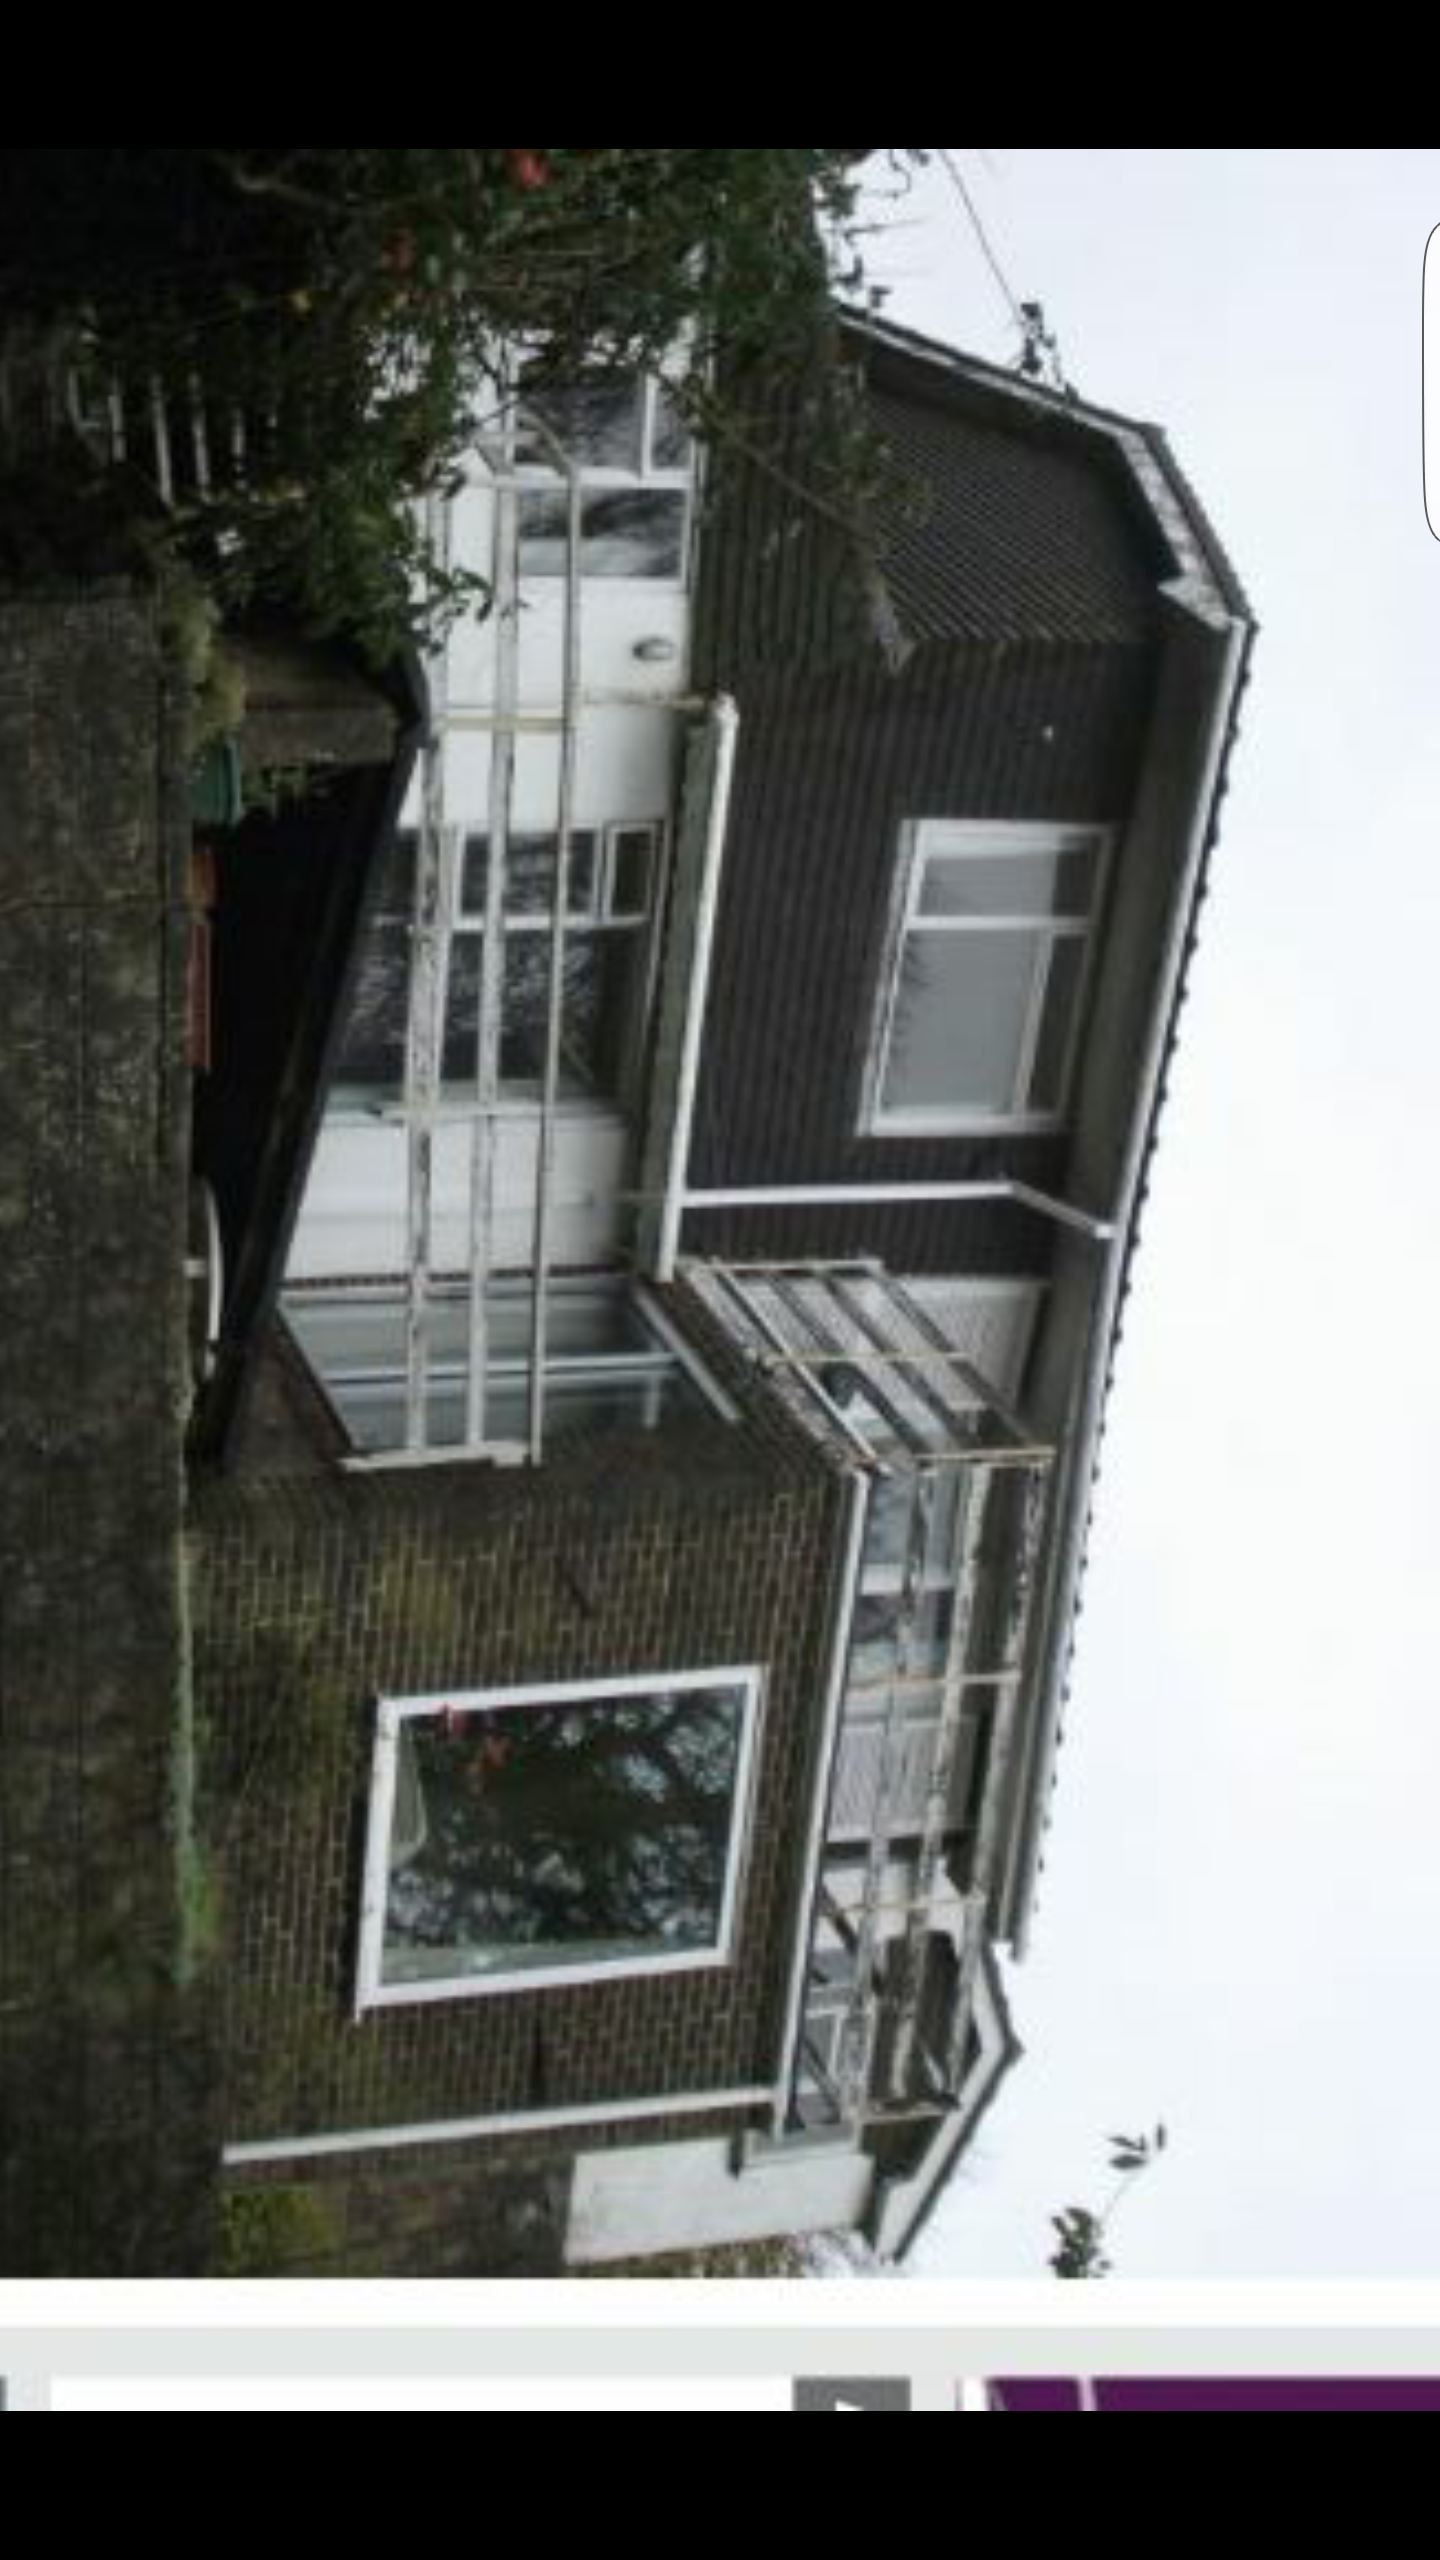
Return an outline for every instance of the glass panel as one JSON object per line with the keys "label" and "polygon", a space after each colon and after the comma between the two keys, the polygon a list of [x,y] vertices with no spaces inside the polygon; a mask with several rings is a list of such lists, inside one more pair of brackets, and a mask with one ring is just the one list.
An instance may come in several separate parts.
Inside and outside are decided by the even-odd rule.
{"label": "glass panel", "polygon": [[[641,441],[643,426],[641,386],[633,376],[598,376],[574,384],[549,386],[528,395],[527,406],[547,425],[571,462],[583,470],[617,470],[638,474],[642,467]],[[526,464],[556,469],[554,456],[542,437],[522,432],[519,454]]]}
{"label": "glass panel", "polygon": [[[625,489],[590,493],[583,509],[582,569],[586,577],[677,580],[683,571],[687,501],[683,492],[660,489]],[[562,579],[567,573],[568,509],[564,492],[538,491],[524,494],[520,501],[520,564],[522,576],[534,579]]]}
{"label": "glass panel", "polygon": [[[613,1355],[660,1354],[659,1347],[623,1282],[601,1278],[584,1282],[561,1278],[552,1281],[548,1303],[547,1343],[552,1357],[602,1359]],[[529,1351],[532,1297],[529,1284],[500,1283],[491,1294],[492,1355],[496,1360],[523,1359]]]}
{"label": "glass panel", "polygon": [[998,915],[1087,919],[1092,906],[1098,847],[1093,843],[1069,849],[1018,854],[932,855],[926,863],[919,912],[930,917]]}
{"label": "glass panel", "polygon": [[523,494],[519,502],[519,565],[521,577],[536,579],[564,579],[568,570],[568,500],[563,492],[540,491]]}
{"label": "glass panel", "polygon": [[[564,1000],[561,1028],[561,1090],[568,1094],[617,1095],[624,1063],[627,1033],[639,984],[639,950],[635,935],[589,933],[567,935],[563,964]],[[550,999],[551,945],[544,934],[519,934],[506,937],[501,1052],[501,1083],[515,1094],[538,1093],[543,1084]]]}
{"label": "glass panel", "polygon": [[[526,933],[507,936],[504,956],[499,1070],[502,1093],[514,1098],[539,1097],[544,1083],[551,974],[551,943],[546,933]],[[607,1090],[603,1080],[609,1057],[609,1006],[616,976],[599,935],[570,936],[566,941],[559,1089],[563,1098]],[[454,941],[448,995],[443,1077],[449,1086],[473,1086],[477,1071],[483,935],[464,935]]]}
{"label": "glass panel", "polygon": [[882,1108],[892,1112],[954,1109],[1003,1114],[1017,1110],[1016,1087],[1042,937],[1034,932],[1000,930],[972,936],[911,931],[904,949],[882,1096]]}
{"label": "glass panel", "polygon": [[451,946],[442,1070],[445,1085],[474,1087],[478,1066],[480,990],[483,943],[481,938],[467,933],[455,937]]}
{"label": "glass panel", "polygon": [[[915,1507],[915,1485],[908,1475],[878,1480],[871,1496],[864,1555],[865,1576],[903,1573],[909,1556]],[[932,1490],[930,1524],[925,1565],[925,1577],[933,1582],[953,1574],[956,1537],[956,1506],[960,1477],[957,1468],[937,1470]]]}
{"label": "glass panel", "polygon": [[930,1678],[944,1673],[954,1606],[954,1591],[946,1589],[924,1593],[914,1613],[902,1659],[903,1599],[901,1593],[862,1594],[855,1612],[848,1684],[851,1691],[884,1684],[899,1678]]}
{"label": "glass panel", "polygon": [[405,1301],[399,1289],[355,1299],[308,1290],[287,1292],[282,1302],[285,1319],[312,1368],[327,1382],[334,1374],[371,1370],[403,1371],[405,1356]]}
{"label": "glass panel", "polygon": [[[506,857],[505,913],[544,917],[551,913],[558,841],[554,833],[516,833],[509,838]],[[570,847],[570,884],[569,913],[590,914],[594,906],[596,838],[592,830],[572,832]],[[474,834],[466,839],[462,889],[462,913],[484,918],[488,888],[489,842],[487,834]]]}
{"label": "glass panel", "polygon": [[633,579],[678,579],[683,571],[687,502],[683,492],[645,491],[600,494],[586,502],[584,564],[587,576]]}
{"label": "glass panel", "polygon": [[[552,1374],[547,1386],[547,1429],[552,1437],[570,1430],[654,1428],[675,1415],[709,1411],[700,1389],[652,1332],[623,1281],[600,1275],[583,1279],[558,1275],[551,1284],[547,1313],[547,1349],[551,1361],[584,1365]],[[399,1288],[354,1296],[305,1290],[287,1293],[283,1310],[296,1340],[338,1409],[357,1447],[371,1454],[405,1445],[405,1299]],[[487,1429],[493,1439],[528,1437],[528,1371],[532,1299],[528,1283],[499,1282],[489,1292],[491,1383]],[[470,1303],[464,1286],[448,1282],[432,1292],[429,1313],[428,1439],[434,1447],[454,1446],[464,1439]]]}
{"label": "glass panel", "polygon": [[673,401],[663,387],[657,386],[654,402],[652,436],[651,467],[657,471],[682,471],[689,469],[691,458],[691,441],[683,421]]}
{"label": "glass panel", "polygon": [[380,921],[368,934],[335,1065],[334,1080],[338,1088],[357,1088],[376,1099],[398,1097],[403,1087],[408,1025],[411,937],[409,924]]}
{"label": "glass panel", "polygon": [[648,827],[619,830],[612,840],[611,874],[609,912],[612,917],[643,918],[648,911],[652,860],[654,849],[654,831]]}
{"label": "glass panel", "polygon": [[459,1707],[408,1721],[409,1783],[397,1796],[382,1972],[387,1986],[710,1953],[719,1943],[745,1715],[744,1691],[719,1687],[478,1711]]}
{"label": "glass panel", "polygon": [[376,917],[409,923],[413,915],[418,837],[413,830],[404,830],[395,835],[382,853],[376,887],[374,911]]}
{"label": "glass panel", "polygon": [[[574,1375],[548,1373],[545,1394],[544,1427],[547,1446],[576,1433],[650,1431],[677,1417],[704,1413],[709,1409],[694,1382],[677,1365],[638,1375],[628,1371],[606,1374],[602,1368]],[[528,1373],[517,1373],[513,1379],[492,1380],[487,1403],[487,1433],[494,1440],[526,1440],[529,1432]]]}
{"label": "glass panel", "polygon": [[1032,1073],[1029,1106],[1034,1111],[1057,1112],[1063,1104],[1085,949],[1084,940],[1078,936],[1063,936],[1052,941],[1040,1034]]}

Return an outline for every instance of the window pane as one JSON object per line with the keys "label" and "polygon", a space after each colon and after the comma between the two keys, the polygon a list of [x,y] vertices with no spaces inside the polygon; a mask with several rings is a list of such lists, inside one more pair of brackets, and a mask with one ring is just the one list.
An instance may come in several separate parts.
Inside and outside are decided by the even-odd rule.
{"label": "window pane", "polygon": [[[641,441],[643,424],[641,386],[633,376],[596,377],[582,382],[549,387],[529,395],[527,405],[547,425],[569,460],[583,470],[617,470],[638,473],[642,466]],[[543,438],[533,434],[522,438],[521,455],[525,463],[556,468],[553,453]]]}
{"label": "window pane", "polygon": [[560,579],[568,575],[568,500],[564,492],[537,491],[523,494],[519,502],[519,566],[522,577],[538,579]]}
{"label": "window pane", "polygon": [[[864,1554],[865,1575],[902,1575],[908,1564],[914,1539],[920,1535],[916,1479],[908,1473],[877,1480],[871,1495]],[[954,1575],[958,1473],[947,1466],[936,1471],[930,1490],[929,1528],[923,1569],[927,1580],[936,1581]]]}
{"label": "window pane", "polygon": [[[696,1385],[678,1365],[645,1373],[592,1371],[580,1374],[547,1373],[543,1421],[547,1447],[577,1433],[650,1431],[679,1416],[703,1413],[708,1409]],[[529,1375],[517,1373],[512,1379],[492,1382],[487,1402],[487,1434],[492,1440],[525,1441],[529,1433]]]}
{"label": "window pane", "polygon": [[912,931],[904,949],[883,1088],[882,1108],[888,1111],[967,1110],[1002,1115],[1012,1112],[1036,969],[1043,945],[1039,934],[999,931],[973,936]]}
{"label": "window pane", "polygon": [[[602,1276],[592,1280],[552,1279],[547,1308],[547,1345],[551,1357],[597,1359],[615,1355],[658,1352],[659,1347],[623,1281]],[[532,1299],[529,1284],[497,1283],[491,1302],[492,1356],[498,1360],[527,1358],[532,1317]]]}
{"label": "window pane", "polygon": [[[558,841],[554,832],[511,834],[506,850],[505,913],[547,916],[551,911]],[[571,833],[569,913],[589,913],[593,907],[595,879],[595,835],[589,830]],[[488,890],[489,838],[483,833],[466,837],[461,909],[467,916],[484,917]]]}
{"label": "window pane", "polygon": [[853,1637],[847,1687],[853,1692],[901,1679],[941,1676],[946,1668],[954,1606],[954,1591],[942,1589],[925,1593],[919,1599],[905,1635],[902,1660],[902,1630],[905,1614],[902,1595],[865,1593],[859,1598],[852,1624]]}
{"label": "window pane", "polygon": [[1029,1107],[1036,1111],[1059,1111],[1065,1099],[1065,1085],[1085,950],[1084,941],[1079,935],[1057,938],[1051,945],[1048,981],[1037,1051],[1032,1074]]}
{"label": "window pane", "polygon": [[418,838],[414,830],[403,830],[396,833],[382,853],[374,906],[375,917],[394,921],[409,922],[413,916]]}
{"label": "window pane", "polygon": [[[564,1005],[561,1029],[562,1091],[617,1096],[633,1010],[639,991],[638,937],[627,934],[568,934],[564,954]],[[519,1093],[539,1091],[544,1078],[550,995],[551,945],[545,934],[522,934],[506,938],[501,1057],[502,1083]]]}
{"label": "window pane", "polygon": [[383,1980],[393,1985],[701,1954],[718,1949],[745,1718],[745,1693],[736,1686],[466,1712],[464,1706],[405,1722],[392,1827]]}
{"label": "window pane", "polygon": [[484,942],[477,935],[456,935],[451,946],[442,1073],[444,1084],[473,1086],[477,1074],[481,967]]}
{"label": "window pane", "polygon": [[[506,937],[503,966],[499,1070],[501,1089],[517,1097],[540,1095],[545,1077],[551,970],[551,943],[547,933],[523,933]],[[562,1097],[608,1090],[603,1079],[609,1053],[608,1007],[615,975],[596,935],[571,935],[565,945],[560,1084]],[[473,1086],[477,1073],[484,936],[458,935],[452,948],[443,1075],[448,1085]]]}
{"label": "window pane", "polygon": [[403,1085],[408,1023],[411,937],[408,923],[379,922],[368,935],[337,1058],[334,1081],[339,1088],[357,1088],[377,1098],[399,1095]]}
{"label": "window pane", "polygon": [[1034,851],[1007,857],[993,854],[931,856],[926,863],[919,912],[930,917],[1002,915],[1088,917],[1093,899],[1097,853],[1094,843],[1059,852]]}
{"label": "window pane", "polygon": [[[687,499],[681,490],[622,489],[588,494],[583,509],[582,568],[586,577],[677,580],[683,569]],[[537,579],[562,579],[567,573],[568,509],[566,494],[558,490],[529,492],[520,499],[520,564],[522,576]]]}
{"label": "window pane", "polygon": [[687,502],[682,492],[646,490],[609,492],[586,500],[584,564],[588,576],[636,579],[677,579],[683,570]]}
{"label": "window pane", "polygon": [[[549,1361],[567,1364],[547,1380],[546,1429],[551,1439],[573,1430],[654,1428],[678,1414],[709,1411],[700,1389],[649,1326],[624,1282],[610,1275],[555,1275],[548,1297],[546,1338]],[[372,1454],[405,1446],[406,1303],[399,1287],[362,1293],[303,1289],[287,1292],[283,1312],[297,1342],[339,1412],[357,1448]],[[527,1438],[532,1301],[529,1283],[493,1282],[487,1295],[490,1390],[486,1427],[492,1439]],[[427,1440],[435,1448],[458,1444],[465,1438],[469,1346],[469,1293],[464,1283],[437,1285],[429,1302]]]}
{"label": "window pane", "polygon": [[619,831],[613,839],[609,912],[614,917],[645,917],[649,905],[651,864],[654,848],[654,831],[649,828],[636,828]]}
{"label": "window pane", "polygon": [[651,465],[656,471],[680,471],[688,468],[691,460],[691,446],[689,434],[672,399],[663,388],[657,387],[654,406]]}

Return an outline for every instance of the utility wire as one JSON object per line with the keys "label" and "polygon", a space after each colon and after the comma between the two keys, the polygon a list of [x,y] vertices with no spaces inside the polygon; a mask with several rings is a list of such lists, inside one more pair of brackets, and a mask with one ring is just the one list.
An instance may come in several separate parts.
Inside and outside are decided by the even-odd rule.
{"label": "utility wire", "polygon": [[1048,370],[1057,389],[1067,389],[1055,335],[1046,328],[1043,307],[1036,301],[1021,301],[1010,284],[954,151],[942,150],[937,154],[956,194],[971,229],[1006,304],[1022,342],[1019,366],[1028,375],[1040,377]]}
{"label": "utility wire", "polygon": [[1027,327],[1024,311],[1005,274],[962,170],[952,150],[942,150],[938,155],[964,210],[976,239],[1017,327],[1023,334]]}

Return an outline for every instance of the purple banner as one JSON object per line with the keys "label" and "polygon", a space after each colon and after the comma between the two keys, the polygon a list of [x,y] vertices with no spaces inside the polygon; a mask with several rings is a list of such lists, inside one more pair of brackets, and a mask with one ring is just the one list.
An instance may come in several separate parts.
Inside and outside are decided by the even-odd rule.
{"label": "purple banner", "polygon": [[1215,2379],[1183,2380],[1113,2378],[1096,2380],[1020,2379],[991,2383],[992,2404],[998,2411],[1162,2411],[1440,2411],[1440,2379]]}

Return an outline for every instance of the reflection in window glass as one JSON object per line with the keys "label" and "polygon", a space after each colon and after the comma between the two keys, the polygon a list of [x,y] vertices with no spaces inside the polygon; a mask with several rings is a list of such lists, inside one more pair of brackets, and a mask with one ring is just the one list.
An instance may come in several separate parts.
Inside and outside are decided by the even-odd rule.
{"label": "reflection in window glass", "polygon": [[1010,856],[933,856],[926,865],[920,903],[922,916],[1051,916],[1083,920],[1090,912],[1095,884],[1097,849],[1094,843],[1074,849],[1035,852]]}
{"label": "reflection in window glass", "polygon": [[[854,1619],[849,1678],[850,1689],[868,1688],[906,1677],[932,1677],[945,1670],[954,1606],[954,1591],[942,1589],[924,1593],[906,1624],[902,1593],[864,1593],[858,1600]],[[905,1661],[902,1667],[901,1629],[905,1632]]]}
{"label": "reflection in window glass", "polygon": [[[900,1575],[908,1564],[913,1539],[920,1533],[915,1477],[906,1472],[876,1481],[871,1494],[864,1554],[865,1575],[875,1572]],[[927,1579],[946,1578],[953,1571],[959,1474],[955,1468],[938,1469],[932,1478],[924,1570]]]}
{"label": "reflection in window glass", "polygon": [[403,1086],[407,1038],[411,937],[409,922],[382,921],[373,926],[367,938],[336,1060],[335,1084],[378,1094],[398,1094]]}
{"label": "reflection in window glass", "polygon": [[413,829],[397,831],[384,850],[379,867],[373,913],[378,917],[396,921],[409,921],[413,914],[418,837]]}
{"label": "reflection in window glass", "polygon": [[493,1978],[679,1963],[723,1954],[744,1753],[754,1691],[749,1682],[669,1689],[647,1684],[630,1693],[492,1706],[468,1700],[401,1720],[389,1831],[381,1987],[479,1984]]}
{"label": "reflection in window glass", "polygon": [[[684,567],[687,497],[679,489],[594,489],[585,496],[582,518],[582,573],[589,578],[679,581]],[[568,574],[568,504],[564,491],[528,491],[520,500],[520,565],[522,577],[558,580]]]}
{"label": "reflection in window glass", "polygon": [[685,471],[691,466],[692,450],[689,434],[673,400],[662,386],[657,386],[654,399],[651,456],[651,468],[657,471]]}
{"label": "reflection in window glass", "polygon": [[652,861],[655,848],[655,832],[653,827],[617,830],[612,843],[609,913],[615,917],[643,917],[648,910]]}
{"label": "reflection in window glass", "polygon": [[[639,933],[569,931],[564,948],[559,1090],[562,1098],[623,1100],[645,982],[645,944]],[[335,1070],[338,1089],[395,1101],[403,1090],[407,1041],[411,934],[409,926],[381,925],[371,932]],[[514,1100],[538,1097],[544,1084],[551,982],[551,940],[545,931],[514,932],[505,937],[500,1050],[500,1093]],[[451,946],[442,1063],[443,1085],[455,1094],[474,1087],[478,1070],[484,939],[479,933],[456,934]]]}
{"label": "reflection in window glass", "polygon": [[[619,1098],[634,1003],[638,1001],[641,952],[636,937],[572,931],[564,944],[560,1061],[562,1094]],[[504,956],[500,1066],[501,1089],[517,1098],[540,1093],[545,1075],[553,950],[547,934],[507,935]],[[456,956],[465,964],[452,972],[450,1029],[445,1050],[446,1080],[474,1077],[482,942],[473,937],[456,944]]]}
{"label": "reflection in window glass", "polygon": [[1059,1110],[1067,1083],[1085,954],[1080,938],[1055,939],[1050,948],[1047,984],[1031,1083],[1031,1108],[1044,1111]]}
{"label": "reflection in window glass", "polygon": [[[654,1430],[676,1416],[709,1411],[704,1393],[668,1345],[653,1332],[629,1290],[615,1277],[555,1275],[546,1302],[546,1434],[551,1442],[579,1431]],[[302,1288],[286,1294],[285,1321],[341,1419],[355,1448],[368,1456],[401,1449],[406,1441],[406,1335],[404,1291],[399,1286],[359,1290]],[[504,1442],[527,1437],[532,1299],[528,1282],[498,1281],[487,1292],[489,1350],[486,1438]],[[435,1447],[457,1447],[465,1441],[469,1319],[468,1289],[460,1281],[436,1284],[430,1304],[427,1439]]]}
{"label": "reflection in window glass", "polygon": [[[504,913],[549,916],[553,911],[553,892],[557,861],[557,837],[553,832],[512,834],[506,847]],[[569,913],[589,913],[594,905],[596,839],[592,830],[577,830],[570,836]],[[482,918],[486,910],[489,858],[489,837],[481,832],[466,838],[461,896],[462,913]]]}
{"label": "reflection in window glass", "polygon": [[[580,382],[549,387],[528,395],[527,407],[547,426],[569,462],[583,471],[612,470],[638,474],[642,467],[643,388],[635,377],[597,376]],[[521,455],[525,463],[556,469],[556,457],[543,436],[522,436]]]}
{"label": "reflection in window glass", "polygon": [[959,1102],[1000,1115],[1012,1106],[1028,1018],[1040,939],[1033,933],[1000,931],[971,935],[912,933],[904,948],[882,1099],[885,1110],[945,1109]]}
{"label": "reflection in window glass", "polygon": [[1105,830],[937,819],[913,827],[913,856],[887,983],[879,992],[875,1044],[867,1080],[865,1127],[880,1134],[911,1135],[1058,1120],[1066,1105],[1077,1051],[1090,937],[1101,893]]}

